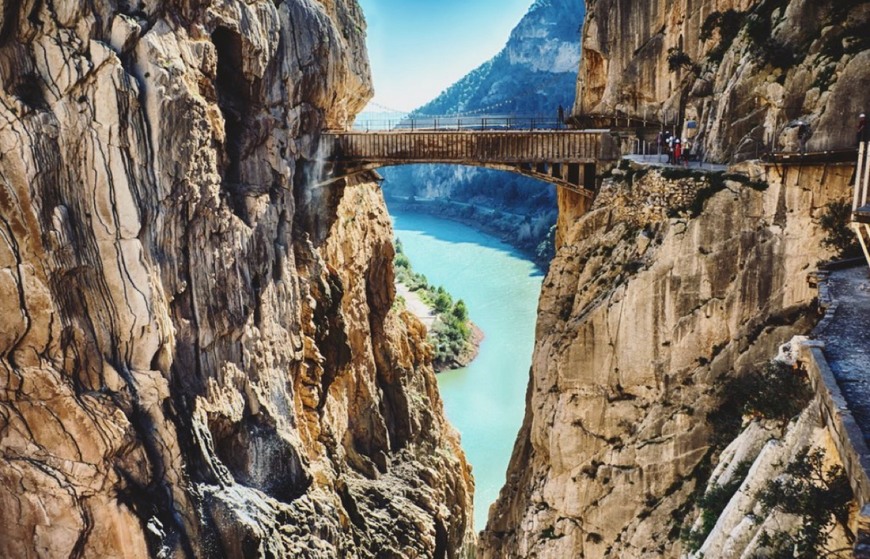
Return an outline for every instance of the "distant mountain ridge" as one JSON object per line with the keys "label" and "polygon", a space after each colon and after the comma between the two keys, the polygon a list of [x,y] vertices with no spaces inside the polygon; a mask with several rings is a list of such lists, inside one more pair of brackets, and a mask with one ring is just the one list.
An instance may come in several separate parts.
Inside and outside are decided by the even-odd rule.
{"label": "distant mountain ridge", "polygon": [[[435,99],[412,113],[418,115],[492,114],[541,115],[555,119],[558,106],[562,105],[568,115],[573,104],[580,58],[580,29],[585,13],[584,0],[537,0],[514,29],[502,51],[455,83]],[[415,165],[382,169],[384,194],[392,207],[455,219],[502,237],[506,241],[534,256],[545,267],[552,254],[552,229],[557,216],[555,188],[520,175],[477,168],[442,165]]]}
{"label": "distant mountain ridge", "polygon": [[568,110],[573,104],[580,54],[580,30],[585,14],[585,3],[581,0],[537,0],[512,32],[506,46],[495,56],[452,85],[435,99],[414,111],[414,115],[444,115],[477,112],[521,114],[550,114],[560,104]]}

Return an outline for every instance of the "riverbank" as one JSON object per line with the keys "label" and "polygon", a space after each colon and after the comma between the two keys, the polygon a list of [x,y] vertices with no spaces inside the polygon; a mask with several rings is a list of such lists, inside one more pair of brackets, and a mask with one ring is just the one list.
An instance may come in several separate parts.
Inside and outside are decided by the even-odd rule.
{"label": "riverbank", "polygon": [[458,369],[469,365],[477,356],[484,337],[483,331],[469,319],[467,307],[461,298],[454,303],[453,297],[443,287],[430,285],[424,274],[414,273],[409,260],[403,251],[401,242],[398,238],[395,243],[395,260],[397,300],[410,312],[416,316],[427,328],[427,338],[433,348],[433,366],[436,372],[440,372]]}
{"label": "riverbank", "polygon": [[[433,366],[437,372],[457,369],[468,366],[479,354],[481,344],[485,337],[484,333],[473,321],[467,320],[471,331],[469,342],[461,352],[448,360],[434,360]],[[397,297],[401,297],[404,302],[405,308],[426,326],[428,332],[436,322],[437,316],[433,308],[424,301],[416,292],[411,290],[401,282],[396,282]]]}

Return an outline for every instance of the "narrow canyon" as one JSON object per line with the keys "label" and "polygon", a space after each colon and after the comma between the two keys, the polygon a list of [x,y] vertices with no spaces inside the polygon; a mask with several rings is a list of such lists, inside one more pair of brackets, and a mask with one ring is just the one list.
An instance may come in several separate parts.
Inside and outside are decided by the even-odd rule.
{"label": "narrow canyon", "polygon": [[[375,171],[324,183],[320,134],[347,128],[373,95],[363,12],[356,0],[113,0],[0,0],[0,558],[560,558],[753,557],[765,550],[764,528],[782,517],[757,514],[758,525],[743,521],[757,504],[752,496],[715,516],[716,524],[694,548],[689,536],[701,521],[699,494],[734,477],[740,463],[754,464],[745,482],[758,488],[778,477],[806,446],[827,450],[826,464],[838,465],[834,443],[822,424],[819,397],[811,398],[790,421],[748,420],[731,429],[720,420],[729,381],[749,375],[776,356],[781,345],[812,330],[819,318],[816,288],[807,281],[820,262],[836,258],[824,217],[838,204],[851,203],[854,164],[781,164],[758,160],[759,151],[798,151],[798,120],[809,123],[809,151],[854,149],[856,115],[870,108],[870,2],[863,0],[586,0],[576,96],[568,124],[579,127],[597,115],[617,115],[633,123],[654,118],[690,140],[694,155],[729,170],[664,168],[626,159],[597,167],[595,199],[559,189],[556,250],[542,288],[524,418],[502,490],[480,535],[473,526],[474,479],[457,432],[445,418],[424,325],[395,302],[393,230]],[[656,138],[632,125],[610,132],[625,153]],[[839,527],[831,538],[851,546],[853,533]]]}

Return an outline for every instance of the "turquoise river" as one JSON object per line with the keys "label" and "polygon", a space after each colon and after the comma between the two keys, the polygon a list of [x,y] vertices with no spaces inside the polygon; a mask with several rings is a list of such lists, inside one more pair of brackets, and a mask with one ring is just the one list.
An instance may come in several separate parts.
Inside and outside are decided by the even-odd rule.
{"label": "turquoise river", "polygon": [[483,330],[485,337],[478,356],[468,367],[439,374],[439,385],[448,418],[461,434],[463,447],[472,466],[475,480],[475,528],[484,529],[489,506],[495,501],[504,482],[507,466],[524,413],[525,395],[534,342],[536,311],[542,280],[542,271],[520,253],[497,239],[455,222],[422,215],[393,212],[395,235],[400,239],[415,271],[425,274],[432,285],[442,285],[456,298],[461,298],[467,303],[471,319]]}

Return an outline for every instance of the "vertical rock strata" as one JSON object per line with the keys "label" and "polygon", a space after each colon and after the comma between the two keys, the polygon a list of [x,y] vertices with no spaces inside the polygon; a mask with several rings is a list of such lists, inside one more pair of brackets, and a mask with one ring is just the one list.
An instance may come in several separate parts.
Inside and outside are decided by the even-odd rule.
{"label": "vertical rock strata", "polygon": [[680,552],[679,534],[693,490],[705,482],[718,426],[707,418],[719,405],[718,382],[772,357],[777,345],[808,326],[813,293],[805,277],[826,256],[818,219],[827,203],[847,198],[851,166],[779,169],[746,168],[760,182],[714,181],[696,176],[666,178],[658,171],[631,169],[606,182],[591,210],[570,229],[544,283],[525,418],[508,473],[508,482],[492,510],[481,544],[483,557],[587,557],[676,557]]}
{"label": "vertical rock strata", "polygon": [[870,47],[865,30],[870,26],[870,1],[850,0],[587,0],[575,114],[599,113],[628,115],[653,121],[697,121],[698,128],[681,130],[682,137],[690,139],[695,150],[718,162],[745,159],[770,146],[775,150],[797,149],[796,129],[785,126],[799,118],[808,122],[812,130],[808,150],[852,147],[858,114],[868,110]]}
{"label": "vertical rock strata", "polygon": [[306,179],[317,172],[317,137],[321,128],[343,126],[371,96],[362,14],[355,0],[100,2],[0,0],[0,421],[0,557],[459,557],[470,543],[472,482],[455,434],[444,420],[421,325],[393,310],[391,227],[378,189],[367,183],[317,188]]}

